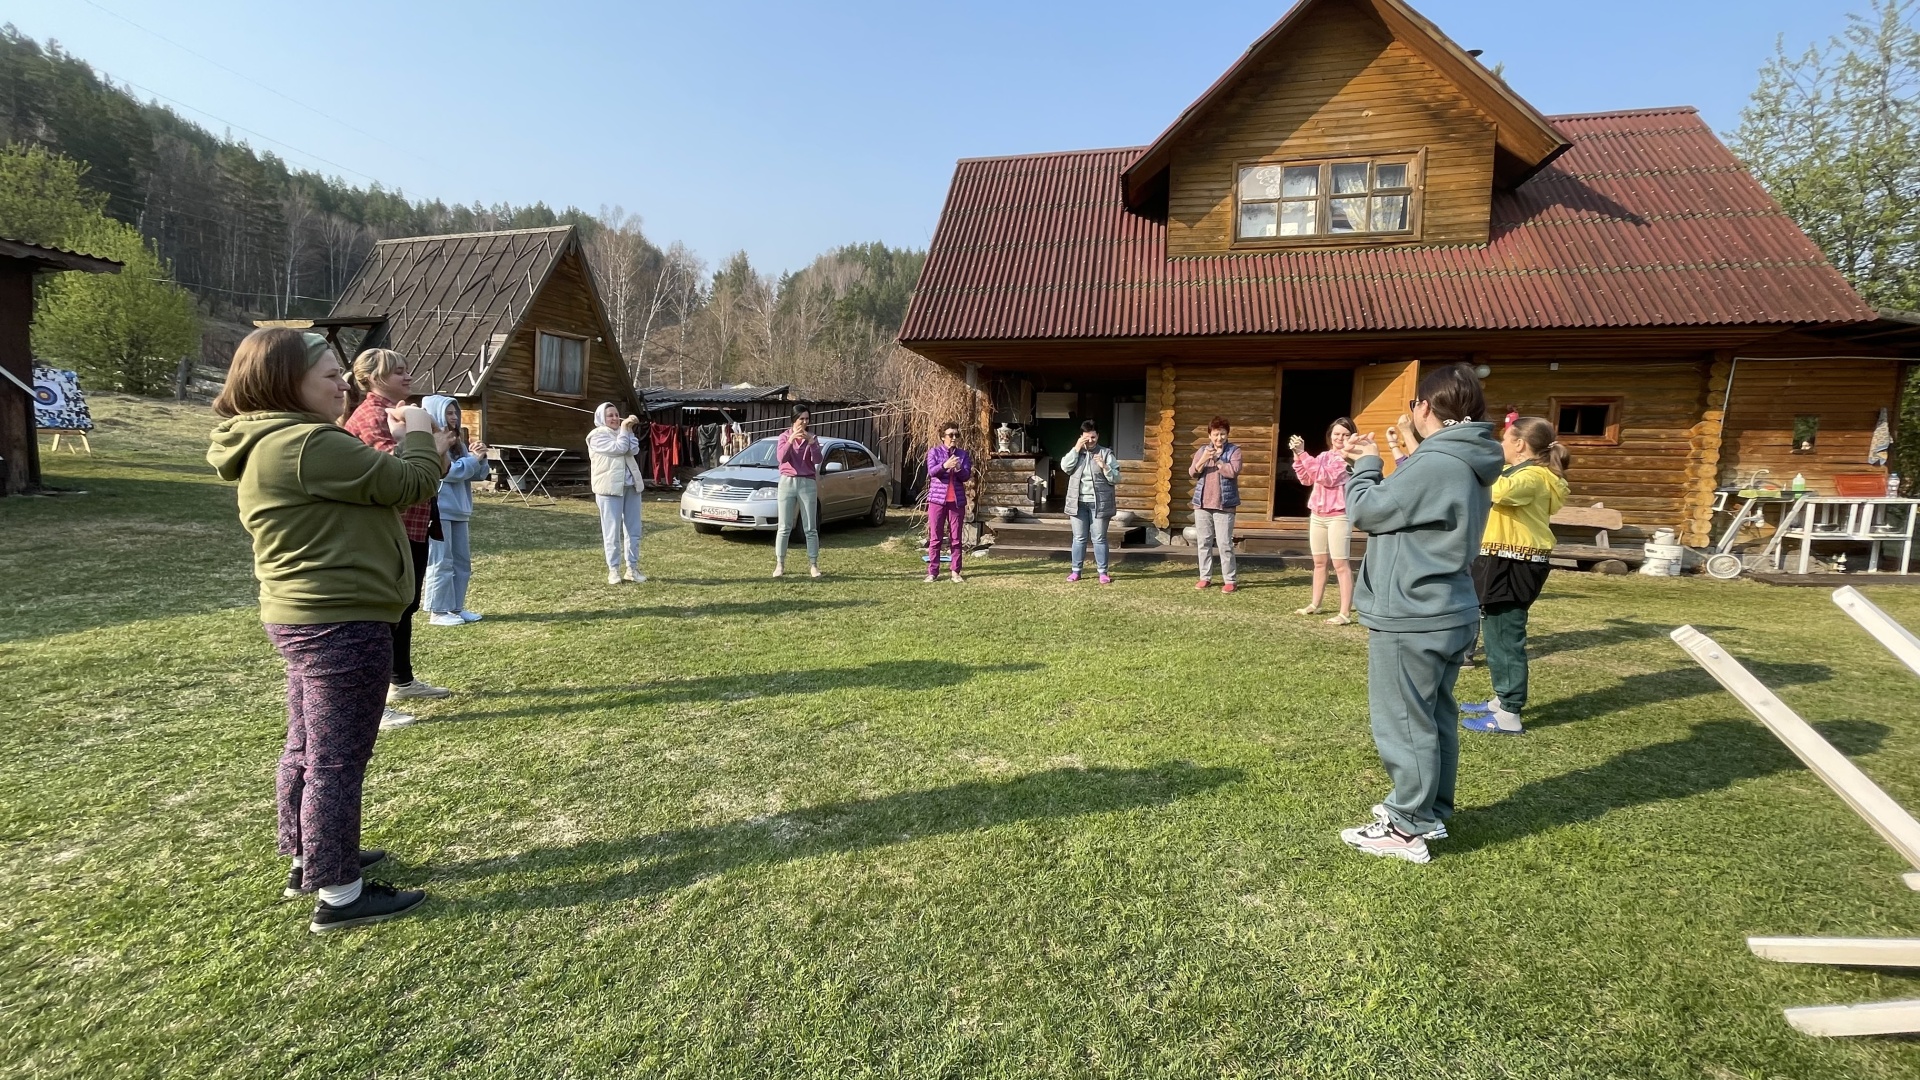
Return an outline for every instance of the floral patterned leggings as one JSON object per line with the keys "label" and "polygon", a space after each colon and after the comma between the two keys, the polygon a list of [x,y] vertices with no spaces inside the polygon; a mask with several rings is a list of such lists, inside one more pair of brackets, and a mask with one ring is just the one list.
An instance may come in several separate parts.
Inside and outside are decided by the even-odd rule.
{"label": "floral patterned leggings", "polygon": [[266,633],[287,663],[288,736],[277,773],[278,852],[303,859],[303,884],[312,887],[348,885],[361,877],[358,860],[363,780],[378,732],[393,662],[393,625],[379,621],[306,625],[266,624]]}

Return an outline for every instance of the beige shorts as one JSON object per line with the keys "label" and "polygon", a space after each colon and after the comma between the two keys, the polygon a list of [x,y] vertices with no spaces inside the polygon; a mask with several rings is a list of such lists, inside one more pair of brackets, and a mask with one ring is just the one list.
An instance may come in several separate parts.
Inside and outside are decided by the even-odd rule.
{"label": "beige shorts", "polygon": [[1351,561],[1351,526],[1345,515],[1326,517],[1315,514],[1310,517],[1309,536],[1310,550],[1313,555],[1328,555],[1337,560]]}

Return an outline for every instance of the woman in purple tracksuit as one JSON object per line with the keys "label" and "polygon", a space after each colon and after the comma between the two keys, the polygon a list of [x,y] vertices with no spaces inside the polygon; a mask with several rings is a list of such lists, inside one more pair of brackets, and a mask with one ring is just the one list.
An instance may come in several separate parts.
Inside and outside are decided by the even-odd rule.
{"label": "woman in purple tracksuit", "polygon": [[970,452],[960,445],[961,429],[957,423],[950,423],[943,426],[941,443],[930,448],[927,454],[929,532],[927,582],[936,582],[941,559],[942,539],[946,539],[951,556],[951,578],[956,583],[963,583],[961,541],[966,499],[965,486],[971,478],[973,469]]}

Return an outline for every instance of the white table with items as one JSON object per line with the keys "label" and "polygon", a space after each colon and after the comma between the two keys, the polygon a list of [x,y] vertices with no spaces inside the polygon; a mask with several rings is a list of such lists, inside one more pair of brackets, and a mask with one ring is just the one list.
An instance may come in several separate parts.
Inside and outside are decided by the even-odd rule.
{"label": "white table with items", "polygon": [[[1870,543],[1871,553],[1866,573],[1878,573],[1883,542],[1900,541],[1901,551],[1898,574],[1908,574],[1920,499],[1897,497],[1808,496],[1795,503],[1781,529],[1781,543],[1775,551],[1775,569],[1781,569],[1787,557],[1787,546],[1796,539],[1801,543],[1796,573],[1805,574],[1809,571],[1812,544],[1820,542]],[[1898,508],[1897,515],[1888,512]]]}

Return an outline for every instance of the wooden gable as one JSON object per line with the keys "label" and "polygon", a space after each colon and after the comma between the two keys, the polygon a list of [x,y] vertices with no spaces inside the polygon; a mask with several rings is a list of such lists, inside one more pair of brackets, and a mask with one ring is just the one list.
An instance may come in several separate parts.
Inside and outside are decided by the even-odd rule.
{"label": "wooden gable", "polygon": [[1244,249],[1233,242],[1234,184],[1239,168],[1250,164],[1395,154],[1416,154],[1414,222],[1410,235],[1320,237],[1322,246],[1368,246],[1411,242],[1429,245],[1478,244],[1488,241],[1496,163],[1497,123],[1471,96],[1370,12],[1347,2],[1330,2],[1303,12],[1283,45],[1241,75],[1169,152],[1168,255],[1216,255]]}
{"label": "wooden gable", "polygon": [[[592,425],[590,411],[604,400],[619,403],[624,411],[636,410],[636,399],[624,362],[610,334],[579,245],[569,243],[534,296],[515,329],[481,377],[480,389],[485,401],[483,429],[489,441],[572,447]],[[541,331],[584,340],[584,392],[577,396],[539,392],[535,384],[535,358]]]}

